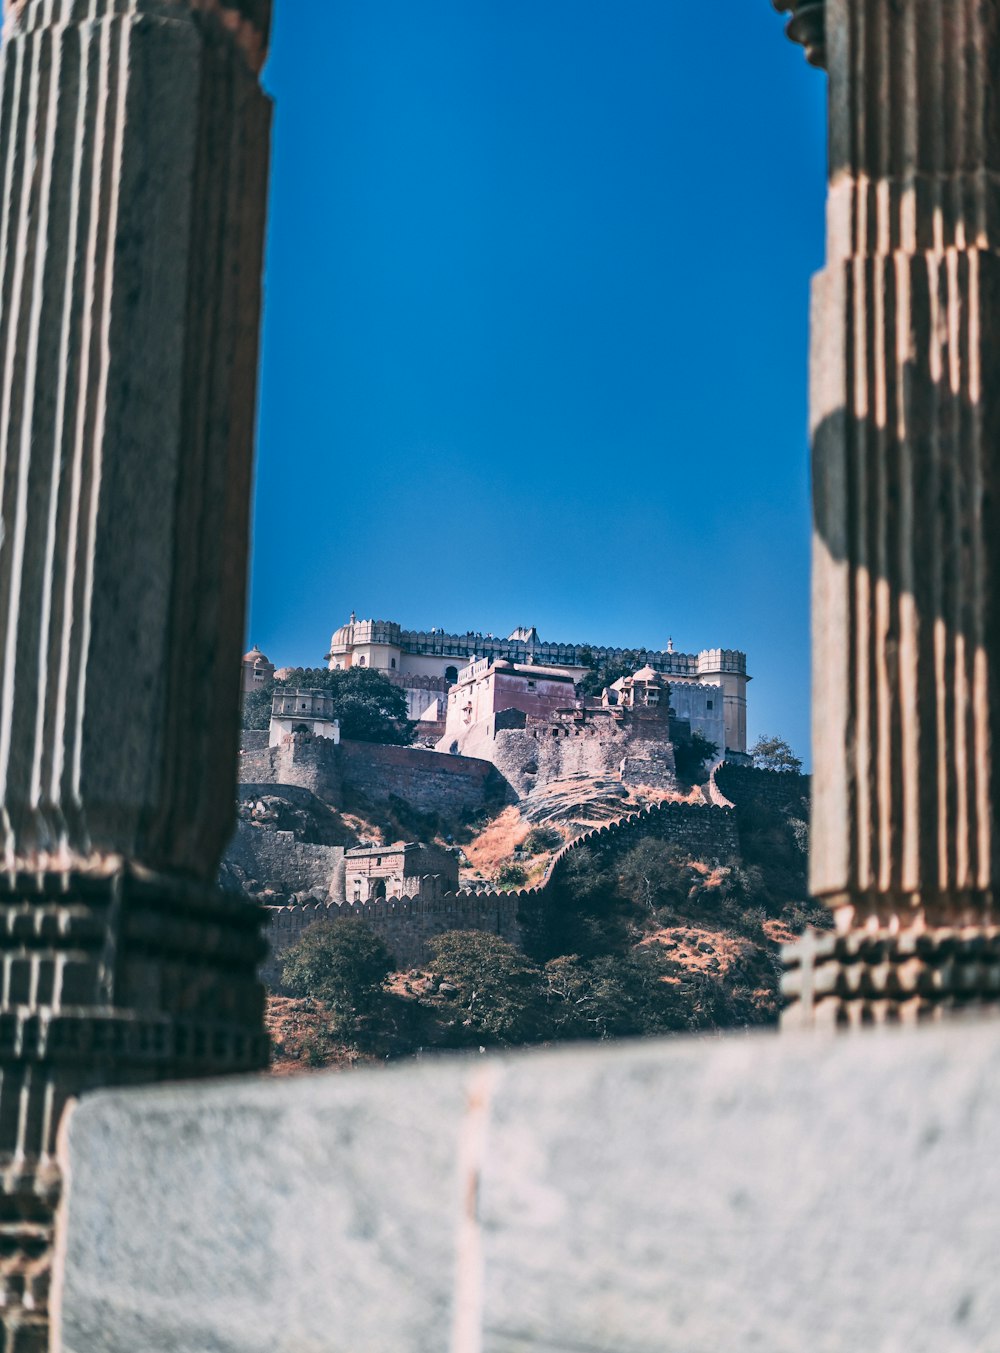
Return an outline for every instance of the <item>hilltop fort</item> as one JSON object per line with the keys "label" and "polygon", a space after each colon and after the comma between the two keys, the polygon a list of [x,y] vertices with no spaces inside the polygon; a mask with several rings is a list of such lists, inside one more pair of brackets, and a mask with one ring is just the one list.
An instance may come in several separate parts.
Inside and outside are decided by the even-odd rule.
{"label": "hilltop fort", "polygon": [[[360,619],[353,615],[333,633],[325,660],[331,670],[365,667],[379,671],[407,694],[408,717],[419,723],[422,741],[431,742],[444,736],[448,719],[449,693],[467,667],[484,670],[479,664],[511,664],[515,670],[531,667],[546,668],[547,682],[563,677],[578,683],[588,672],[634,660],[635,669],[647,668],[668,679],[675,711],[717,744],[720,753],[745,755],[747,743],[747,654],[734,649],[712,648],[694,654],[675,651],[671,640],[665,649],[625,648],[597,644],[542,641],[535,627],[520,626],[505,638],[473,630],[460,634],[437,629],[409,630],[392,621]],[[273,666],[257,647],[244,657],[244,691],[276,674]],[[296,670],[283,668],[276,675],[295,681]]]}
{"label": "hilltop fort", "polygon": [[[719,648],[688,654],[675,651],[671,640],[663,650],[542,641],[534,627],[519,627],[504,639],[488,633],[405,630],[395,622],[352,617],[334,632],[324,660],[329,672],[373,671],[405,694],[407,716],[417,724],[417,747],[353,742],[341,733],[325,671],[276,667],[256,646],[243,657],[243,692],[250,693],[275,680],[270,731],[244,731],[240,762],[241,822],[227,860],[246,888],[271,900],[271,939],[275,956],[318,914],[354,914],[391,931],[393,949],[408,962],[419,961],[427,936],[450,927],[487,929],[515,940],[526,896],[481,891],[486,880],[467,863],[460,881],[456,854],[438,847],[384,840],[362,846],[350,838],[315,831],[324,813],[358,815],[370,824],[386,814],[447,841],[474,822],[490,822],[510,804],[517,837],[535,823],[555,828],[555,848],[609,828],[623,843],[635,834],[625,824],[641,820],[684,852],[696,848],[703,859],[725,860],[737,852],[730,806],[713,781],[699,793],[690,786],[722,760],[746,761],[747,660],[744,652]],[[682,764],[681,749],[693,747],[707,760],[694,773]],[[543,886],[556,859],[545,859]]]}

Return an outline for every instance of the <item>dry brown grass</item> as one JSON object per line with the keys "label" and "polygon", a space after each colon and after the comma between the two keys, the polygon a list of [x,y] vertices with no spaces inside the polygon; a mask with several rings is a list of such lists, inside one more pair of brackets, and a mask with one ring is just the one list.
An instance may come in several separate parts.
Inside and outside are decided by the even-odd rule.
{"label": "dry brown grass", "polygon": [[377,1060],[361,1053],[332,1036],[329,1031],[330,1017],[321,1002],[268,995],[265,1013],[265,1025],[272,1042],[272,1063],[270,1069],[272,1075],[285,1076],[319,1070],[348,1070],[359,1064],[370,1064]]}
{"label": "dry brown grass", "polygon": [[512,858],[515,846],[522,844],[530,829],[529,825],[523,821],[517,806],[508,806],[481,831],[473,840],[463,847],[471,870],[477,870],[485,877],[490,877],[498,865]]}
{"label": "dry brown grass", "polygon": [[779,946],[792,943],[799,937],[783,919],[769,919],[763,922],[763,930],[768,939]]}
{"label": "dry brown grass", "polygon": [[688,971],[707,972],[723,978],[746,951],[747,941],[730,934],[690,925],[660,928],[645,937],[639,947],[656,945],[665,950],[672,960]]}
{"label": "dry brown grass", "polygon": [[696,785],[685,791],[677,789],[665,789],[642,785],[630,787],[630,798],[625,811],[633,811],[646,804],[666,802],[679,802],[701,804],[705,802],[703,787]]}

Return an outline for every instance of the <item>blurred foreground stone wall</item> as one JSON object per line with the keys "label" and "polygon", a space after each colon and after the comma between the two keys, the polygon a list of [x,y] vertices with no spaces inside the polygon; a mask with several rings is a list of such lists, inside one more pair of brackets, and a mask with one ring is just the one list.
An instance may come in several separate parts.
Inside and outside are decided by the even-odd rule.
{"label": "blurred foreground stone wall", "polygon": [[667,1040],[495,1057],[454,1057],[396,1069],[312,1075],[301,1079],[94,1093],[73,1112],[63,1149],[69,1185],[63,1228],[62,1353],[463,1353],[760,1353],[848,1350],[968,1353],[997,1347],[1000,1307],[995,1258],[1000,1242],[1000,1025],[956,1020],[933,1027],[836,1036],[759,1035]]}

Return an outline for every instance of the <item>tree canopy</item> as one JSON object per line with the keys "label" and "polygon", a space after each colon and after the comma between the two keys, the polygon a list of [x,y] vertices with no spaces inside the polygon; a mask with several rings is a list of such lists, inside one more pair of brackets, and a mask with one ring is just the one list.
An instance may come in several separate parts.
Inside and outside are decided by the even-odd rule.
{"label": "tree canopy", "polygon": [[342,670],[315,668],[297,672],[287,681],[272,681],[246,695],[243,701],[243,727],[247,729],[268,729],[273,693],[280,685],[293,685],[306,689],[328,690],[334,695],[334,717],[340,720],[342,737],[348,740],[406,745],[413,741],[415,725],[407,716],[407,703],[404,691],[390,682],[382,673],[368,668],[353,668]]}
{"label": "tree canopy", "polygon": [[583,650],[580,655],[585,666],[591,666],[587,661],[588,656],[594,664],[589,672],[577,684],[577,689],[581,694],[589,696],[600,695],[604,689],[623,677],[632,675],[641,665],[639,654],[631,651],[624,651],[619,659],[597,661],[590,650]]}
{"label": "tree canopy", "polygon": [[801,773],[802,760],[796,756],[788,742],[778,736],[761,735],[749,752],[755,768],[783,772]]}
{"label": "tree canopy", "polygon": [[269,727],[273,696],[276,684],[272,678],[260,686],[244,694],[242,704],[242,728],[249,730],[266,731]]}
{"label": "tree canopy", "polygon": [[450,931],[429,941],[433,971],[457,989],[456,1002],[463,1015],[463,1028],[469,1040],[503,1044],[533,1041],[545,1032],[543,998],[540,968],[511,944],[497,935],[478,931]]}
{"label": "tree canopy", "polygon": [[294,995],[322,1000],[339,1026],[346,1027],[357,1017],[372,1013],[381,1000],[384,980],[394,966],[392,957],[380,937],[364,922],[349,918],[340,918],[330,921],[320,920],[305,930],[300,939],[283,956],[282,979],[286,988]]}

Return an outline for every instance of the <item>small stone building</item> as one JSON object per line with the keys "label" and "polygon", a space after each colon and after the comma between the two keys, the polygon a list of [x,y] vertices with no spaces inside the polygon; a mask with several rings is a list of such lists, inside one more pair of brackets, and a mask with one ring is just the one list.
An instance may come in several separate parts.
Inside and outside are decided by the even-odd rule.
{"label": "small stone building", "polygon": [[348,903],[361,903],[387,898],[418,897],[428,891],[437,896],[458,891],[458,859],[452,852],[436,847],[418,843],[397,843],[392,845],[352,848],[345,853],[345,875],[346,899]]}
{"label": "small stone building", "polygon": [[336,746],[340,741],[340,723],[334,712],[334,696],[328,691],[317,689],[301,689],[283,688],[275,691],[273,699],[269,735],[269,746],[278,746],[284,738],[292,734],[303,733],[332,740]]}
{"label": "small stone building", "polygon": [[670,685],[665,677],[648,665],[641,668],[631,675],[621,678],[604,692],[603,704],[618,704],[625,708],[667,708],[669,704]]}

